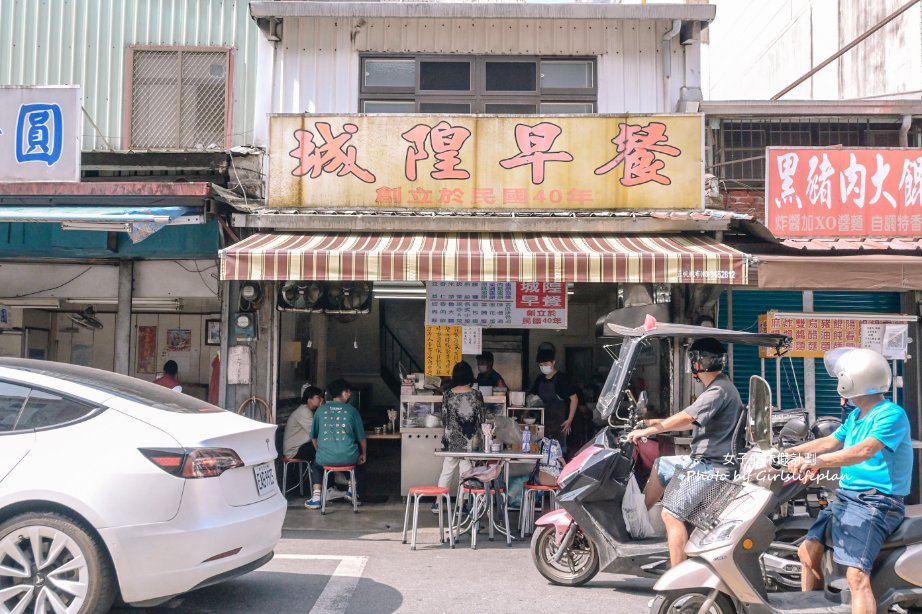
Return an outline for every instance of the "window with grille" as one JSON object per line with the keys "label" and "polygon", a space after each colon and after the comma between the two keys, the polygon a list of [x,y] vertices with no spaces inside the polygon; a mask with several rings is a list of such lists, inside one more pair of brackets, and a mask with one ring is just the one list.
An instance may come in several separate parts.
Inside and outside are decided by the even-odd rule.
{"label": "window with grille", "polygon": [[200,149],[229,147],[231,92],[229,77],[231,73],[231,49],[199,48],[135,47],[130,49],[128,91],[129,119],[127,123],[127,145],[133,149]]}
{"label": "window with grille", "polygon": [[[846,147],[874,147],[879,148],[899,146],[899,118],[814,117],[810,118],[786,117],[777,118],[713,119],[708,122],[708,144],[713,152],[713,162],[708,170],[720,178],[730,188],[760,189],[764,187],[765,169],[765,148],[770,146],[785,147],[823,147],[839,145]],[[920,125],[916,122],[910,133],[910,146],[918,144],[922,135]]]}
{"label": "window with grille", "polygon": [[594,58],[537,57],[521,56],[362,56],[359,112],[367,113],[524,114],[554,115],[561,114],[590,114],[595,112],[597,98],[596,65]]}

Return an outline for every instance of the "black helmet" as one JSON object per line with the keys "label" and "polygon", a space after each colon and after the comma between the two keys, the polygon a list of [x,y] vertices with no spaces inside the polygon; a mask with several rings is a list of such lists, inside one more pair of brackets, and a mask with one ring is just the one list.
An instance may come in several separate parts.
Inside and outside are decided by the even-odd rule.
{"label": "black helmet", "polygon": [[812,439],[811,432],[806,419],[800,416],[796,416],[788,420],[781,429],[779,434],[782,440],[785,444],[794,443],[798,443]]}
{"label": "black helmet", "polygon": [[[702,372],[721,372],[726,365],[727,361],[727,351],[724,345],[716,339],[709,337],[697,339],[691,346],[688,354],[691,365],[692,372],[695,374]],[[695,367],[696,363],[701,365],[699,369]]]}
{"label": "black helmet", "polygon": [[817,419],[811,428],[814,437],[818,439],[832,435],[841,425],[841,419],[828,416]]}

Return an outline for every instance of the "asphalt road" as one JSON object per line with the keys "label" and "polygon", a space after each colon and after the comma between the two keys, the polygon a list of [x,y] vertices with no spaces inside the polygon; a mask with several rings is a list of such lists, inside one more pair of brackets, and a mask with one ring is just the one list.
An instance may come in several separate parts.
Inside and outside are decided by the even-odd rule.
{"label": "asphalt road", "polygon": [[[527,541],[507,547],[504,541],[489,542],[482,533],[477,550],[471,550],[466,536],[454,551],[438,543],[436,528],[420,529],[417,552],[400,542],[400,527],[391,516],[378,530],[373,526],[336,530],[317,528],[317,522],[336,527],[336,518],[349,519],[353,515],[343,509],[318,521],[318,516],[293,505],[275,559],[259,571],[179,597],[159,607],[143,609],[119,608],[117,614],[293,613],[354,614],[403,612],[458,613],[485,612],[538,614],[583,611],[645,613],[652,596],[652,580],[603,573],[581,589],[549,585],[532,566]],[[427,514],[426,523],[432,524],[433,518]],[[362,512],[355,517],[370,517]]]}

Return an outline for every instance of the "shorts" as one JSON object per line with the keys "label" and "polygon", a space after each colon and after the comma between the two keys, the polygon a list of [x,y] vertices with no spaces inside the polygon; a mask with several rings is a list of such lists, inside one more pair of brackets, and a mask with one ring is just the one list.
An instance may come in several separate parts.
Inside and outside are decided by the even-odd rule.
{"label": "shorts", "polygon": [[[725,467],[720,464],[709,460],[701,459],[695,459],[688,455],[679,455],[675,456],[662,456],[656,459],[653,468],[663,485],[666,487],[678,469],[684,469],[688,471],[700,472],[704,473],[719,472]],[[733,466],[726,467],[728,473],[732,471]]]}
{"label": "shorts", "polygon": [[[805,538],[815,540],[825,547],[832,548],[834,561],[840,564],[870,572],[884,542],[899,526],[905,515],[903,497],[868,491],[861,492],[843,489],[837,489],[836,494],[838,500],[821,511]],[[827,530],[831,522],[831,544],[828,542]]]}

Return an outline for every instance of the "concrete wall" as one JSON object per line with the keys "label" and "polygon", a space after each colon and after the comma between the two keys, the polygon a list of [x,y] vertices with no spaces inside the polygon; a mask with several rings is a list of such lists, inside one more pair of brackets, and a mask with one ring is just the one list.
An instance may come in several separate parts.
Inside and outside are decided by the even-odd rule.
{"label": "concrete wall", "polygon": [[[779,0],[772,2],[757,0],[711,0],[717,7],[717,16],[709,29],[709,42],[702,53],[704,98],[713,100],[768,99],[879,22],[886,16],[905,4],[905,0],[879,0],[872,2],[856,2],[852,0]],[[922,8],[917,4],[784,97],[789,99],[918,98],[922,85]]]}

